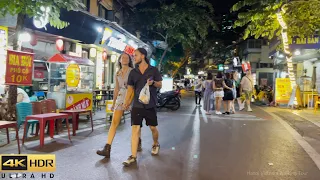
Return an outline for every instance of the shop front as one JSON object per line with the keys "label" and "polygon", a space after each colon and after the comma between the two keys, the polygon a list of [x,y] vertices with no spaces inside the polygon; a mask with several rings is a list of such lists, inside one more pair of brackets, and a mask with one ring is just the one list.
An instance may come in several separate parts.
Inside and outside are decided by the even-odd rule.
{"label": "shop front", "polygon": [[[118,60],[121,54],[124,53],[128,54],[131,56],[133,56],[134,51],[142,44],[146,45],[142,42],[131,38],[110,27],[106,27],[101,35],[96,40],[95,44],[99,47],[104,49],[103,51],[98,53],[99,54],[97,58],[96,67],[96,88],[103,89],[113,89],[115,85],[114,78],[115,74],[119,69],[118,64]],[[102,57],[101,55],[102,52]]]}
{"label": "shop front", "polygon": [[[301,93],[296,97],[301,99],[301,104],[298,104],[304,107],[313,107],[315,102],[318,98],[320,84],[319,77],[320,73],[316,72],[320,69],[320,61],[318,60],[320,56],[318,50],[320,47],[320,42],[318,37],[300,38],[294,38],[290,44],[290,49],[293,54],[292,62],[293,60],[293,69],[295,73],[296,82],[298,86],[298,89]],[[275,48],[268,54],[273,57],[274,63],[274,79],[281,78],[283,79],[288,78],[287,67],[285,56],[284,52],[275,51]],[[277,88],[275,91],[278,92]]]}

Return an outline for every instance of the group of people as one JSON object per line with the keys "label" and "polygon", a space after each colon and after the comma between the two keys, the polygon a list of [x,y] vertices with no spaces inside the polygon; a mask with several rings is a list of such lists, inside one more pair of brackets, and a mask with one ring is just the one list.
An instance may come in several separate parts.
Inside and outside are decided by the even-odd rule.
{"label": "group of people", "polygon": [[[111,146],[116,133],[116,130],[119,124],[124,111],[131,110],[131,123],[132,127],[131,146],[131,154],[127,160],[123,162],[123,165],[128,166],[136,162],[137,156],[137,152],[142,150],[141,135],[141,130],[143,119],[147,120],[145,125],[149,126],[152,133],[154,143],[152,144],[151,155],[158,155],[160,147],[158,140],[159,134],[157,127],[158,123],[156,110],[157,94],[157,89],[162,87],[162,77],[157,68],[151,66],[147,57],[147,51],[142,48],[138,48],[134,53],[134,60],[135,68],[133,65],[133,61],[130,55],[124,53],[120,57],[118,62],[120,69],[116,74],[115,78],[116,82],[115,86],[113,104],[111,109],[114,111],[112,122],[108,134],[107,142],[103,149],[96,152],[99,155],[110,158]],[[145,104],[139,101],[139,94],[146,84],[149,84],[150,96],[150,100],[148,104]]]}
{"label": "group of people", "polygon": [[[210,115],[213,110],[215,111],[215,114],[219,115],[223,114],[227,115],[236,113],[235,106],[235,101],[237,100],[240,112],[245,108],[245,104],[247,104],[247,111],[252,112],[251,106],[250,106],[253,89],[253,81],[250,70],[247,70],[245,76],[240,79],[237,71],[233,71],[232,73],[226,73],[218,72],[214,78],[212,73],[208,73],[205,81],[199,76],[197,81],[195,81],[195,101],[197,106],[201,106],[201,100],[202,94],[204,99],[203,105],[203,109],[205,110],[207,115]],[[222,114],[221,110],[221,106],[223,100],[224,111]],[[244,100],[240,97],[242,96],[246,99]]]}

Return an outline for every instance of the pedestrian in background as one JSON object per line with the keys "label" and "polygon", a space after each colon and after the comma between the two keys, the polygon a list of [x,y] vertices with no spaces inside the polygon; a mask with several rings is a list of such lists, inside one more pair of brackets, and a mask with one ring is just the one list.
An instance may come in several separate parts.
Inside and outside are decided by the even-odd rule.
{"label": "pedestrian in background", "polygon": [[204,107],[203,107],[206,112],[207,116],[208,115],[212,114],[210,113],[211,107],[211,97],[213,93],[213,80],[212,82],[213,77],[212,73],[208,73],[207,78],[207,79],[204,83],[205,90],[204,93]]}
{"label": "pedestrian in background", "polygon": [[221,111],[221,103],[223,96],[224,98],[223,83],[223,77],[222,72],[218,72],[216,76],[216,77],[213,82],[213,86],[215,102],[215,106],[216,112],[214,112],[218,115],[221,115],[222,114]]}
{"label": "pedestrian in background", "polygon": [[224,108],[225,112],[222,114],[226,114],[229,115],[230,113],[231,102],[232,102],[234,98],[233,89],[233,81],[231,79],[231,75],[230,73],[226,73],[225,76],[225,80],[223,81],[224,95],[223,99],[224,103]]}
{"label": "pedestrian in background", "polygon": [[195,90],[195,98],[196,106],[201,106],[201,101],[203,86],[203,82],[201,77],[200,75],[196,81],[195,79],[195,84],[194,88],[195,86],[194,92]]}
{"label": "pedestrian in background", "polygon": [[234,98],[231,103],[230,113],[231,112],[233,114],[235,114],[235,99],[237,99],[237,92],[236,88],[237,88],[236,86],[237,72],[235,71],[231,73],[231,78],[233,86],[233,91],[232,89],[233,93],[233,98]]}
{"label": "pedestrian in background", "polygon": [[[246,71],[246,75],[242,78],[241,83],[240,89],[240,93],[245,95],[245,99],[247,106],[247,110],[248,112],[252,112],[251,105],[251,101],[253,90],[253,81],[252,77],[251,72],[252,71],[248,70]],[[243,110],[244,109],[244,105],[243,107],[239,110]]]}

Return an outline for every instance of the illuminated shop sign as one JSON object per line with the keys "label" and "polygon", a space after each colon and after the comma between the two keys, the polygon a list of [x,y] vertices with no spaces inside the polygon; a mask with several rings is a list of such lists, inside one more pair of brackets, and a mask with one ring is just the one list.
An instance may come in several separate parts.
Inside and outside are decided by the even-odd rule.
{"label": "illuminated shop sign", "polygon": [[135,50],[134,48],[128,45],[127,45],[124,51],[126,53],[130,55],[134,55],[133,54]]}
{"label": "illuminated shop sign", "polygon": [[113,37],[111,37],[109,41],[108,46],[116,49],[120,51],[124,51],[127,45],[126,43],[122,42],[122,41],[117,39]]}

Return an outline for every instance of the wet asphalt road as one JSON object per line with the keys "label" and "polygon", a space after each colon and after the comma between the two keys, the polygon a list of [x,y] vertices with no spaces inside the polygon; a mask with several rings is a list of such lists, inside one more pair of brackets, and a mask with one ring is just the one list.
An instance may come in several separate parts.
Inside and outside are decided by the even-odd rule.
{"label": "wet asphalt road", "polygon": [[142,141],[143,151],[138,154],[138,164],[127,168],[121,164],[130,154],[130,138],[131,134],[129,121],[120,125],[112,146],[112,152],[110,161],[99,156],[94,152],[105,145],[107,134],[105,128],[96,129],[93,133],[85,132],[79,133],[71,145],[66,138],[57,139],[46,145],[41,151],[33,147],[28,147],[27,153],[56,153],[57,167],[54,179],[69,180],[109,179],[120,180],[198,180],[251,180],[255,179],[272,180],[320,180],[320,171],[310,157],[286,129],[277,121],[273,119],[270,115],[259,109],[252,113],[242,112],[238,114],[226,116],[222,115],[214,115],[206,116],[204,111],[194,106],[192,99],[184,99],[180,110],[175,112],[165,111],[159,113],[159,128],[161,149],[159,156],[151,156],[152,139],[150,130],[145,125],[142,130]]}

